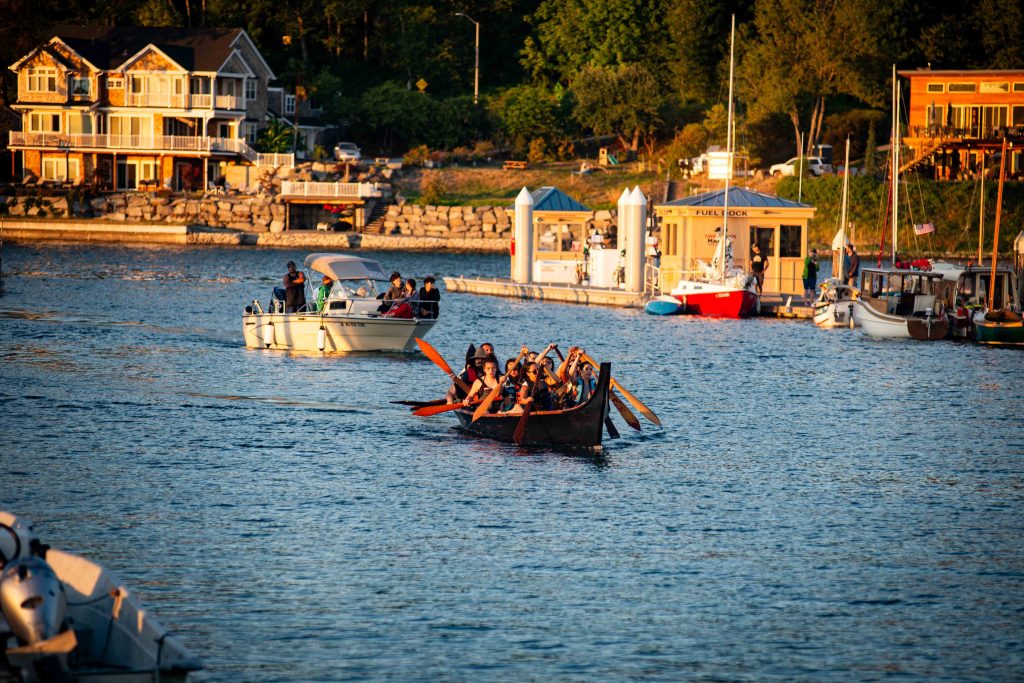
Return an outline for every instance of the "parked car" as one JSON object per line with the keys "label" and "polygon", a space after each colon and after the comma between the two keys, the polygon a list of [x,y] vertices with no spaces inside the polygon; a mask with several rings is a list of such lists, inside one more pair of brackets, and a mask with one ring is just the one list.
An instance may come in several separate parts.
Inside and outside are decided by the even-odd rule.
{"label": "parked car", "polygon": [[[781,176],[795,176],[800,165],[800,157],[794,157],[786,162],[778,164],[772,165],[769,170],[770,175],[778,177]],[[816,176],[833,173],[833,169],[831,165],[821,157],[806,157],[804,163],[811,175]]]}
{"label": "parked car", "polygon": [[339,142],[334,149],[334,155],[336,160],[342,162],[358,162],[361,158],[361,153],[360,149],[355,143],[349,142]]}

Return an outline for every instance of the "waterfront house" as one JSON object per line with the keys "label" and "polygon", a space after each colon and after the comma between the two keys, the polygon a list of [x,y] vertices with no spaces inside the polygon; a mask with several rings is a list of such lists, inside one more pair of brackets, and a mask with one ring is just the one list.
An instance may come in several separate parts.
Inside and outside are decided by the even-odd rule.
{"label": "waterfront house", "polygon": [[975,177],[983,165],[991,163],[990,156],[999,151],[1004,135],[1016,148],[1007,160],[1007,173],[1010,178],[1024,178],[1021,145],[1024,141],[1024,70],[941,70],[919,69],[900,71],[899,75],[909,80],[909,102],[908,127],[902,143],[911,150],[900,170],[916,168],[919,172],[939,180],[952,180]]}
{"label": "waterfront house", "polygon": [[[770,261],[764,283],[764,293],[803,294],[802,278],[803,262],[806,255],[808,226],[816,210],[812,206],[739,187],[729,187],[728,235],[731,240],[735,266],[748,269],[753,244],[757,244]],[[723,222],[725,190],[715,190],[654,206],[654,214],[660,227],[660,289],[670,291],[682,276],[700,272],[698,261],[711,263]]]}
{"label": "waterfront house", "polygon": [[134,27],[62,26],[51,39],[32,50],[9,68],[17,74],[18,96],[13,108],[23,117],[21,131],[10,131],[10,149],[20,154],[26,179],[96,185],[115,190],[165,187],[176,190],[203,189],[226,175],[230,166],[254,166],[262,160],[253,148],[258,130],[268,123],[268,82],[276,77],[246,32],[240,28],[196,29]]}

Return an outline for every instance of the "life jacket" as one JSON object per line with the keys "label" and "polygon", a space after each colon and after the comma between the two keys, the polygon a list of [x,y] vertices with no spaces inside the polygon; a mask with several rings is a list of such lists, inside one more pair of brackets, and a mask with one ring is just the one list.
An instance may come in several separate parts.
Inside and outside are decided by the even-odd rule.
{"label": "life jacket", "polygon": [[[596,377],[592,376],[588,381],[581,377],[576,380],[576,400],[577,404],[581,404],[588,400],[592,395],[596,388],[597,381]],[[586,395],[584,395],[584,391],[586,388]]]}

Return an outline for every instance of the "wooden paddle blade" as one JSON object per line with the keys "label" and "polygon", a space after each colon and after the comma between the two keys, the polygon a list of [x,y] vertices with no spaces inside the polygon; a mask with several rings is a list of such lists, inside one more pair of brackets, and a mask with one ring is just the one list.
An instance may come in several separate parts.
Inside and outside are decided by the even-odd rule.
{"label": "wooden paddle blade", "polygon": [[456,385],[466,393],[468,393],[470,388],[464,381],[455,374],[437,350],[427,342],[421,338],[416,338],[416,341],[422,352],[444,372],[449,376]]}
{"label": "wooden paddle blade", "polygon": [[634,415],[620,398],[615,394],[613,390],[609,390],[609,396],[613,404],[623,418],[629,426],[638,431],[641,431],[641,425],[639,419]]}
{"label": "wooden paddle blade", "polygon": [[533,402],[531,402],[526,404],[526,405],[518,423],[513,435],[513,439],[516,444],[520,446],[525,438],[528,421],[533,406]]}
{"label": "wooden paddle blade", "polygon": [[493,402],[501,392],[503,382],[500,382],[477,407],[473,414],[472,421],[474,422],[488,412]]}
{"label": "wooden paddle blade", "polygon": [[465,408],[465,407],[461,401],[450,404],[426,406],[414,410],[412,414],[419,416],[431,416],[450,411]]}
{"label": "wooden paddle blade", "polygon": [[605,424],[610,438],[616,439],[620,438],[620,434],[612,421],[610,417],[605,418]]}
{"label": "wooden paddle blade", "polygon": [[[611,378],[611,386],[621,392],[624,397],[643,415],[650,421],[660,427],[662,424],[658,416],[636,397],[613,378]],[[601,367],[587,354],[583,352],[582,358],[587,362],[596,368]]]}

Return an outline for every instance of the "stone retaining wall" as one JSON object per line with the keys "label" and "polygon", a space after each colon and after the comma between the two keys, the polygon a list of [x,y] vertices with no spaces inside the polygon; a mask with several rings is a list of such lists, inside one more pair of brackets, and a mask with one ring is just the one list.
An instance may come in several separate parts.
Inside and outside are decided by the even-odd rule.
{"label": "stone retaining wall", "polygon": [[[418,237],[441,237],[474,239],[485,238],[512,238],[514,213],[511,208],[495,206],[483,206],[477,207],[404,204],[390,206],[383,223],[384,233]],[[590,213],[587,218],[588,232],[595,229],[603,233],[610,232],[615,224],[615,212],[605,210]]]}

